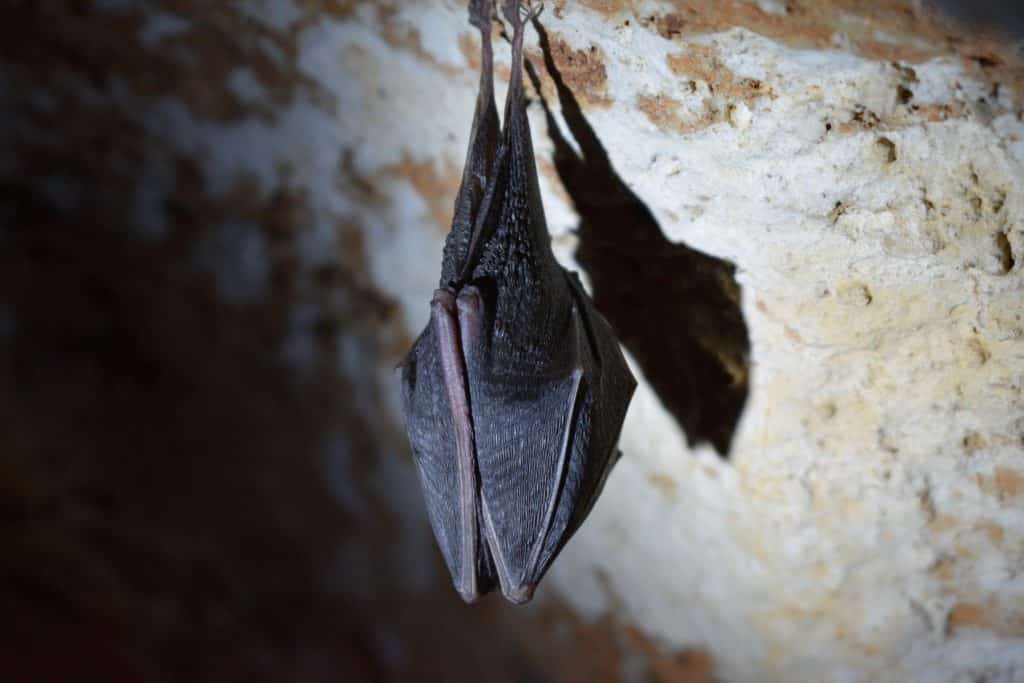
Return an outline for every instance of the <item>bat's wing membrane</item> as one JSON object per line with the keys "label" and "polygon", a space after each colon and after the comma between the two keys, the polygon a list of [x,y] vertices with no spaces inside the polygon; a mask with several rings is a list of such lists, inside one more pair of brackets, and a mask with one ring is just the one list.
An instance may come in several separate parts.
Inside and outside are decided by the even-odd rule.
{"label": "bat's wing membrane", "polygon": [[566,470],[566,443],[572,440],[573,418],[582,376],[579,368],[571,368],[561,376],[518,378],[511,374],[499,378],[474,378],[472,389],[484,531],[503,591],[508,598],[517,602],[528,600],[540,576],[535,570],[540,547],[547,535]]}
{"label": "bat's wing membrane", "polygon": [[488,220],[489,206],[493,201],[497,183],[496,167],[499,150],[500,128],[493,90],[493,54],[491,42],[491,18],[493,10],[493,0],[471,0],[469,7],[470,23],[478,28],[481,34],[481,63],[480,82],[464,169],[454,208],[453,223],[446,246],[442,272],[442,285],[446,286],[463,279],[472,268],[475,257],[472,252],[478,252],[483,239],[483,234],[490,226]]}
{"label": "bat's wing membrane", "polygon": [[[566,511],[568,536],[574,532],[588,515],[620,453],[616,448],[627,409],[637,384],[626,362],[611,326],[596,309],[592,301],[584,292],[575,273],[565,273],[579,313],[581,325],[586,334],[586,353],[583,359],[589,391],[588,402],[584,405],[578,422],[587,426],[576,431],[580,434],[587,433],[586,441],[582,436],[574,442],[574,452],[569,461],[573,477],[579,479],[579,489],[575,509]],[[557,554],[559,546],[550,550]]]}
{"label": "bat's wing membrane", "polygon": [[471,417],[469,413],[465,371],[457,337],[457,325],[450,302],[440,302],[435,294],[431,322],[420,336],[401,366],[403,408],[407,418],[407,428],[431,524],[457,589],[466,601],[472,601],[494,588],[493,565],[481,535],[479,493],[476,476]]}
{"label": "bat's wing membrane", "polygon": [[471,366],[470,371],[484,531],[504,594],[513,601],[526,601],[557,554],[587,516],[618,456],[616,445],[624,415],[636,385],[607,322],[597,313],[574,277],[567,274],[574,301],[563,359],[558,364],[562,372],[517,377],[506,369],[500,378]]}
{"label": "bat's wing membrane", "polygon": [[401,366],[403,408],[407,418],[407,429],[422,487],[429,518],[437,540],[453,578],[457,584],[463,560],[461,540],[461,517],[458,498],[451,493],[459,490],[457,460],[452,415],[447,404],[437,401],[435,397],[444,396],[445,388],[440,359],[435,351],[436,337],[433,327],[428,326],[419,337]]}
{"label": "bat's wing membrane", "polygon": [[[615,447],[627,405],[636,385],[606,321],[596,311],[573,277],[567,275],[574,301],[564,353],[555,370],[550,368],[540,377],[529,369],[489,371],[484,355],[470,353],[468,368],[445,368],[445,354],[460,351],[443,332],[458,326],[458,321],[435,308],[432,318],[401,366],[403,409],[431,523],[457,590],[470,600],[492,589],[497,575],[508,598],[525,602],[566,541],[587,516],[618,456]],[[472,418],[452,408],[463,399],[450,397],[453,380],[460,387],[468,387],[472,405]],[[473,435],[469,453],[459,448],[459,431]]]}

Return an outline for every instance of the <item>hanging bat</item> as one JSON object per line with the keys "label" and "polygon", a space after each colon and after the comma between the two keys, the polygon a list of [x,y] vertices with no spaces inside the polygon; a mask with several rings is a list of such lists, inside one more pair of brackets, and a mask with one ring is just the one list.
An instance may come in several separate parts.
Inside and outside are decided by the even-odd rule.
{"label": "hanging bat", "polygon": [[407,429],[431,524],[458,593],[469,603],[498,587],[509,602],[525,603],[559,552],[589,513],[619,455],[616,446],[625,413],[636,385],[612,330],[582,289],[577,276],[561,268],[553,255],[540,196],[523,89],[523,41],[526,25],[539,13],[514,0],[503,0],[503,14],[512,27],[512,75],[500,130],[493,92],[491,26],[494,0],[470,0],[470,23],[481,31],[482,69],[468,152],[449,235],[445,243],[439,289],[432,296],[430,321],[399,367]]}

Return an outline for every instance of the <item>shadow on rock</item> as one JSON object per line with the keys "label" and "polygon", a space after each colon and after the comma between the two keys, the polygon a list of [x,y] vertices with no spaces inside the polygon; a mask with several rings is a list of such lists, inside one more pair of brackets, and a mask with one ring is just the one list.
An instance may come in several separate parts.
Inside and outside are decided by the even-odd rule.
{"label": "shadow on rock", "polygon": [[[735,279],[735,265],[666,239],[651,211],[622,181],[555,65],[546,31],[535,20],[546,69],[554,82],[565,122],[580,148],[579,155],[563,136],[546,101],[541,97],[554,147],[554,164],[579,216],[577,259],[590,276],[594,301],[639,364],[648,383],[684,429],[691,446],[707,441],[724,457],[728,457],[731,442],[749,392],[750,345],[747,328],[740,307],[740,287]],[[541,93],[539,79],[532,64],[526,64],[537,93]]]}

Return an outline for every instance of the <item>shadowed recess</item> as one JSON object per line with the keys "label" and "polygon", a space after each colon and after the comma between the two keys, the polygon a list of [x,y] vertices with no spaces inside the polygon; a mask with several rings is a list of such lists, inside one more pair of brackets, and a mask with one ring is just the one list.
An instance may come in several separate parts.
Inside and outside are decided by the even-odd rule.
{"label": "shadowed recess", "polygon": [[[728,457],[731,442],[749,392],[750,343],[747,328],[740,307],[741,298],[733,264],[666,239],[651,211],[618,177],[604,149],[555,65],[545,29],[535,20],[546,69],[555,84],[564,119],[580,150],[578,155],[561,132],[545,100],[540,98],[547,117],[549,134],[554,144],[554,164],[579,216],[577,260],[590,276],[595,303],[639,364],[646,379],[686,433],[690,447],[706,441],[723,457]],[[541,93],[536,70],[529,62],[526,67],[537,92]]]}
{"label": "shadowed recess", "polygon": [[1016,41],[1024,40],[1024,4],[1017,2],[1009,2],[1005,0],[946,0],[927,0],[925,5],[934,8],[953,20],[965,23],[969,27],[975,30],[989,31]]}

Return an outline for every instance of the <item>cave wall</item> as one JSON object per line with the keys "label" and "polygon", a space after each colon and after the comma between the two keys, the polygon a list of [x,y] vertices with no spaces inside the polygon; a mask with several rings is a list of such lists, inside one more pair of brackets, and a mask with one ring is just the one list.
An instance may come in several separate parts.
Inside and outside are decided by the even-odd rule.
{"label": "cave wall", "polygon": [[[426,321],[472,116],[480,52],[460,2],[45,2],[9,4],[0,57],[0,359],[6,522],[4,599],[23,622],[14,670],[51,666],[53,646],[88,668],[140,671],[153,680],[435,680],[639,680],[1018,680],[1024,671],[1024,265],[1024,135],[1021,58],[1007,43],[940,20],[920,2],[550,2],[542,16],[547,52],[531,29],[526,53],[538,77],[529,108],[545,209],[557,256],[580,273],[619,335],[640,382],[622,434],[623,455],[589,521],[569,544],[529,607],[460,604],[434,547],[402,429],[393,369]],[[495,27],[498,96],[509,79],[509,50]]]}

